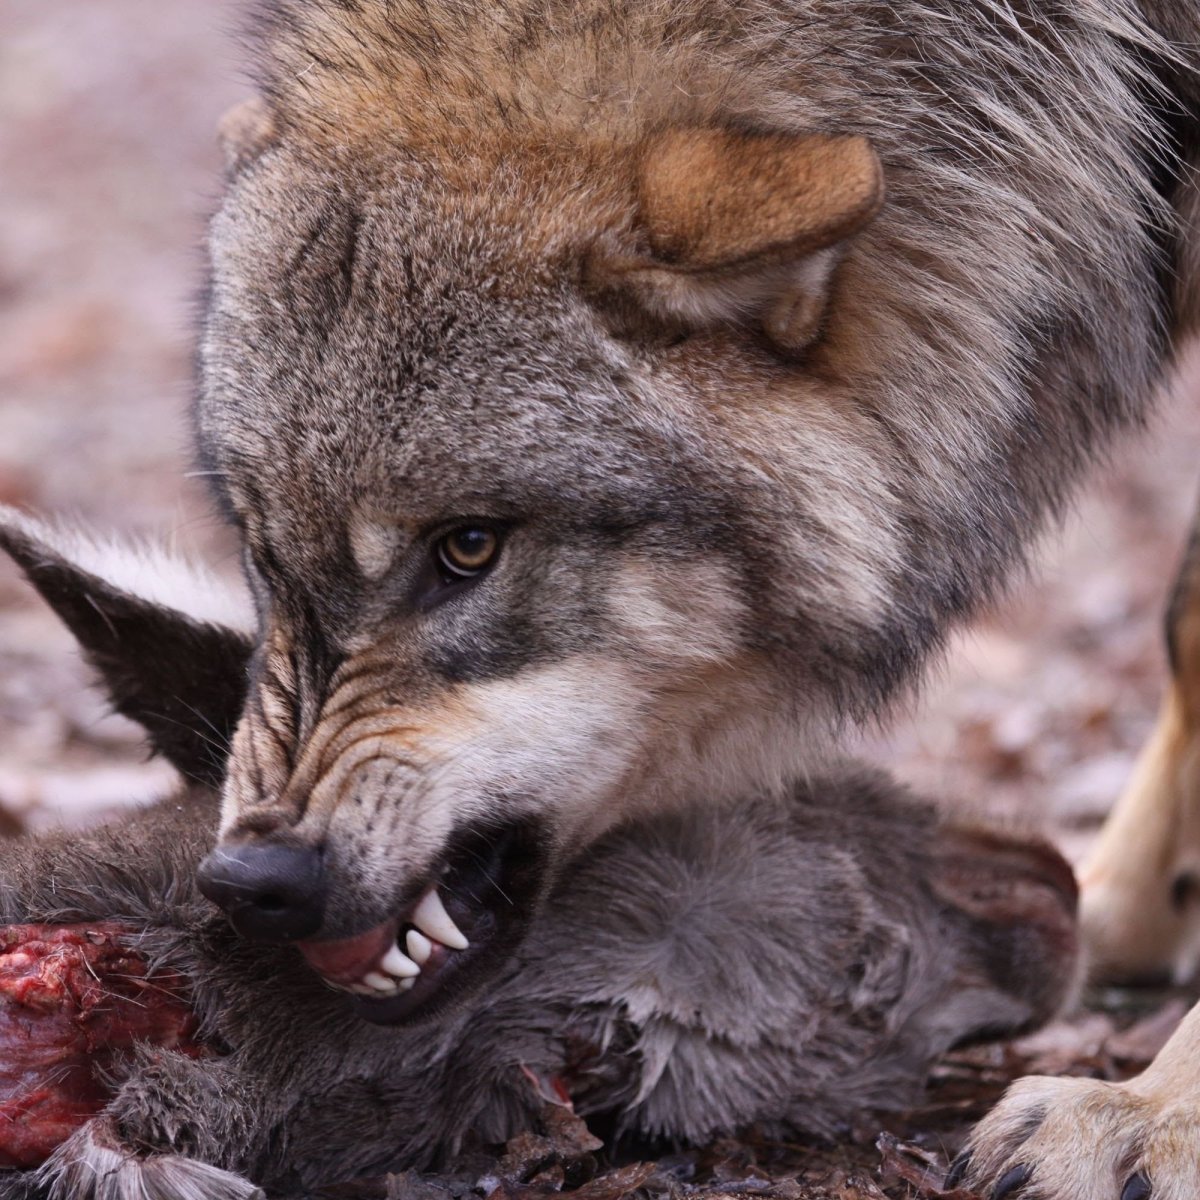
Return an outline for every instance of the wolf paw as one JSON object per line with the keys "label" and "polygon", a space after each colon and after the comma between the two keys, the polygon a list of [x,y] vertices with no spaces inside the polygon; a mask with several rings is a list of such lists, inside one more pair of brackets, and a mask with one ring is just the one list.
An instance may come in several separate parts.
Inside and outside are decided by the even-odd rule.
{"label": "wolf paw", "polygon": [[202,1200],[263,1200],[264,1192],[242,1177],[193,1159],[173,1154],[142,1154],[121,1141],[111,1122],[102,1118],[88,1122],[60,1146],[36,1174],[37,1186],[29,1193],[50,1200]]}
{"label": "wolf paw", "polygon": [[948,1186],[966,1185],[992,1200],[1191,1200],[1200,1194],[1200,1108],[1194,1097],[1135,1092],[1128,1087],[1094,1080],[1036,1077],[1019,1080],[975,1131],[965,1152],[952,1167]]}

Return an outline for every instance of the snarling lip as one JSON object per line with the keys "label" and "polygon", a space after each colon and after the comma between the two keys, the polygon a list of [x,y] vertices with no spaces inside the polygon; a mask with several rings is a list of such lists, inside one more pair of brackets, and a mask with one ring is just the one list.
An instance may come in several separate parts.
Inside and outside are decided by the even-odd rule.
{"label": "snarling lip", "polygon": [[354,995],[360,1015],[374,1023],[391,1024],[436,1011],[452,1000],[477,987],[500,968],[525,931],[542,887],[545,859],[543,840],[532,822],[520,822],[483,832],[473,831],[456,836],[430,882],[399,913],[357,935],[336,940],[315,940],[296,943],[309,965],[332,987]]}

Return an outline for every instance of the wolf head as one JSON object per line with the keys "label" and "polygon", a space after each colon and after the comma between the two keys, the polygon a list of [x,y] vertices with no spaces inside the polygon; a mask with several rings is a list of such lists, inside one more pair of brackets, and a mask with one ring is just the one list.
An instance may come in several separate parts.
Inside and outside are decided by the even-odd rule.
{"label": "wolf head", "polygon": [[[819,663],[852,628],[855,602],[827,596],[825,634],[814,627],[812,660],[783,670],[756,614],[766,594],[781,587],[780,555],[745,511],[755,473],[730,481],[736,450],[721,455],[675,420],[652,367],[609,335],[576,280],[589,244],[538,222],[547,211],[574,229],[593,224],[592,201],[568,215],[573,181],[547,178],[531,196],[508,163],[496,162],[490,184],[510,194],[484,197],[471,213],[433,211],[442,182],[414,164],[414,175],[337,185],[291,149],[276,149],[240,175],[214,228],[214,276],[205,338],[199,424],[204,462],[241,530],[262,624],[249,705],[238,731],[226,786],[224,850],[254,856],[262,845],[321,851],[325,898],[318,925],[294,933],[345,940],[404,919],[433,882],[468,899],[489,879],[512,905],[458,917],[470,944],[510,945],[563,854],[634,813],[695,792],[779,777],[804,757],[794,726],[831,721],[835,702]],[[812,697],[801,716],[790,698],[797,686]]]}
{"label": "wolf head", "polygon": [[[811,764],[841,719],[872,713],[1000,576],[1099,438],[1136,410],[1153,362],[1154,281],[1137,105],[1110,29],[1065,16],[1040,39],[967,14],[948,32],[916,11],[903,30],[910,57],[856,5],[788,15],[787,6],[341,3],[279,0],[264,7],[258,47],[262,97],[227,123],[230,183],[211,230],[212,273],[200,352],[199,447],[222,502],[242,532],[259,621],[248,694],[229,763],[221,844],[205,870],[206,886],[249,935],[300,940],[327,974],[372,960],[399,937],[398,955],[380,978],[380,1016],[404,1015],[478,979],[518,938],[558,863],[620,819],[691,796],[768,786]],[[922,109],[923,97],[964,88],[963,45],[978,47],[979,101]],[[443,963],[416,982],[409,953]],[[1004,152],[974,154],[970,147],[1010,136]],[[1072,48],[1045,60],[1040,45]]]}
{"label": "wolf head", "polygon": [[[242,532],[262,629],[226,784],[222,846],[209,867],[211,893],[229,906],[257,887],[280,912],[243,921],[246,932],[336,942],[339,953],[374,954],[438,897],[459,926],[455,968],[511,949],[563,856],[627,817],[695,794],[779,780],[813,754],[797,730],[833,724],[841,699],[833,659],[857,654],[858,617],[873,604],[871,585],[825,561],[861,511],[837,511],[827,528],[760,524],[770,499],[771,449],[725,422],[732,395],[730,323],[762,342],[742,391],[757,391],[814,333],[844,243],[874,215],[882,198],[878,163],[863,139],[663,132],[636,145],[563,147],[532,158],[528,145],[417,155],[395,144],[369,162],[288,131],[282,115],[249,108],[227,126],[233,177],[211,233],[213,269],[202,347],[198,433],[206,470]],[[765,604],[794,606],[798,588],[812,599],[793,633],[811,652],[782,661],[775,634],[758,616]],[[723,211],[690,204],[679,178],[701,162]],[[720,393],[694,387],[694,376],[721,371]],[[425,976],[396,1002],[419,1002]],[[810,486],[831,470],[813,460]]]}

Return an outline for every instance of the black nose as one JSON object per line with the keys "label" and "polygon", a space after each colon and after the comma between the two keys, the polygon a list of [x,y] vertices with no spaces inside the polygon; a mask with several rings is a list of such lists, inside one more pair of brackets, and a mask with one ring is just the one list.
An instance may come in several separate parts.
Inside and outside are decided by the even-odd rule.
{"label": "black nose", "polygon": [[317,850],[269,843],[218,846],[198,867],[198,885],[201,892],[226,912],[237,932],[248,939],[270,942],[283,942],[303,939],[316,933],[322,922],[325,898],[321,855]]}

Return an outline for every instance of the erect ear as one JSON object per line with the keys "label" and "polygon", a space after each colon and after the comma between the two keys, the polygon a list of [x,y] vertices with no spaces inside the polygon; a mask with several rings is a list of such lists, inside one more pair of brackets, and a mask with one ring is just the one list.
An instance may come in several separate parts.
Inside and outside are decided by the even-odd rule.
{"label": "erect ear", "polygon": [[0,543],[76,637],[88,662],[99,672],[117,710],[144,726],[152,746],[190,779],[216,785],[223,775],[230,739],[244,703],[247,686],[247,666],[252,648],[250,604],[199,570],[160,551],[107,544],[39,522],[0,505]]}
{"label": "erect ear", "polygon": [[254,96],[234,106],[225,112],[218,122],[217,138],[225,157],[226,169],[231,175],[263,152],[276,138],[276,126],[273,114],[266,101],[261,96]]}
{"label": "erect ear", "polygon": [[883,170],[867,140],[851,136],[748,134],[717,130],[676,130],[656,137],[643,150],[638,180],[639,223],[650,253],[608,257],[598,266],[608,288],[618,287],[650,313],[696,329],[727,323],[756,322],[781,351],[796,354],[816,336],[825,310],[831,279],[845,243],[874,217],[883,203]]}

